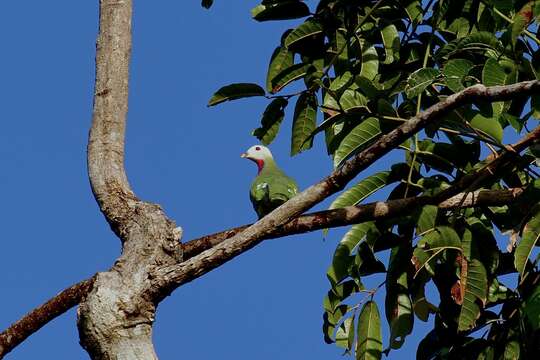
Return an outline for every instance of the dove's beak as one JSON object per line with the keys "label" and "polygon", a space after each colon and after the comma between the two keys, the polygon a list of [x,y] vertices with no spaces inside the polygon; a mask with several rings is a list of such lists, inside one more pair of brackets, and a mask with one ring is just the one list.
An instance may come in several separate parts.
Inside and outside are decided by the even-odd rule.
{"label": "dove's beak", "polygon": [[239,156],[242,158],[246,158],[249,156],[245,153],[243,153]]}

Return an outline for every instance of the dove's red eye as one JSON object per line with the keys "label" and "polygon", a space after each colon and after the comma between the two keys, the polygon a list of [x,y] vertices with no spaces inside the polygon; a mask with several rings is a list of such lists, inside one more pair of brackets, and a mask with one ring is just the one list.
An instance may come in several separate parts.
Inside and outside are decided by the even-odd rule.
{"label": "dove's red eye", "polygon": [[255,149],[257,151],[259,151],[261,148],[257,146]]}

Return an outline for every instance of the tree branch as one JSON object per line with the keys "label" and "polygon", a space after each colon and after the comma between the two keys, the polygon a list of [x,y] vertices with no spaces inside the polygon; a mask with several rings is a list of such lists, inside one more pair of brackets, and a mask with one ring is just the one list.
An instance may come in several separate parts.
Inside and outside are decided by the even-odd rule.
{"label": "tree branch", "polygon": [[132,0],[99,0],[99,31],[96,50],[96,74],[93,115],[89,138],[87,159],[90,182],[98,205],[112,229],[122,242],[122,253],[110,270],[96,274],[92,289],[80,304],[77,321],[80,343],[93,359],[157,359],[152,340],[152,327],[155,316],[156,303],[144,296],[150,271],[158,266],[178,263],[182,258],[175,224],[167,218],[159,206],[139,200],[130,188],[124,168],[124,154],[126,119],[128,104],[129,67],[131,51]]}
{"label": "tree branch", "polygon": [[150,296],[158,299],[169,294],[177,287],[185,283],[192,281],[258,244],[276,228],[282,226],[309,209],[329,196],[344,188],[348,182],[358,174],[411,136],[423,129],[426,125],[439,119],[446,113],[468,103],[481,100],[486,101],[492,101],[508,100],[517,96],[529,95],[540,91],[540,81],[534,80],[503,86],[486,87],[482,85],[475,85],[450,96],[419,114],[382,137],[373,144],[350,159],[341,167],[337,169],[328,177],[313,185],[282,205],[260,220],[232,238],[182,263],[163,267],[157,271],[148,292]]}
{"label": "tree branch", "polygon": [[[317,212],[300,216],[296,218],[267,235],[264,239],[272,239],[324,229],[351,225],[374,220],[390,219],[412,211],[417,208],[426,205],[437,205],[441,209],[469,208],[479,206],[502,206],[516,201],[523,192],[522,187],[504,190],[481,190],[473,192],[458,194],[442,202],[438,202],[438,197],[428,196],[411,197],[383,202],[379,201],[361,205]],[[192,240],[183,245],[184,257],[188,259],[223,242],[252,225],[252,224],[241,226]]]}
{"label": "tree branch", "polygon": [[99,34],[96,46],[96,74],[92,125],[89,135],[87,163],[92,190],[102,212],[114,231],[123,239],[120,228],[124,226],[133,210],[129,203],[137,200],[129,185],[124,168],[124,155],[126,118],[128,107],[129,64],[131,53],[131,15],[132,9],[131,0],[121,4],[116,1],[100,0],[100,13]]}
{"label": "tree branch", "polygon": [[[404,212],[409,212],[420,206],[432,204],[436,204],[436,197],[422,196],[374,203],[337,209],[317,212],[301,216],[278,228],[264,239],[272,239],[324,229],[354,224],[367,221],[387,219],[398,216]],[[55,297],[26,315],[0,334],[0,358],[11,350],[40,328],[53,319],[76,305],[91,288],[93,282],[93,278],[81,282],[63,291]],[[482,190],[470,193],[459,194],[438,204],[439,208],[444,209],[466,208],[480,206],[501,206],[516,201],[523,192],[522,188],[515,188],[506,190]],[[183,245],[185,258],[189,258],[223,242],[250,226],[250,224],[237,227],[189,241]]]}
{"label": "tree branch", "polygon": [[438,198],[441,200],[454,195],[459,192],[467,190],[470,191],[477,189],[485,182],[501,171],[504,171],[504,166],[512,161],[519,153],[528,147],[540,141],[540,125],[524,137],[520,139],[515,143],[507,146],[501,153],[491,154],[485,159],[486,164],[481,168],[479,170],[464,176],[459,180],[454,185],[438,194]]}
{"label": "tree branch", "polygon": [[[274,228],[260,236],[257,242],[267,239],[280,237],[365,221],[374,220],[374,216],[380,219],[391,217],[416,206],[439,203],[439,207],[450,209],[471,206],[491,206],[507,204],[519,197],[521,189],[512,189],[494,192],[486,190],[467,194],[458,194],[444,201],[443,197],[437,195],[437,200],[420,197],[396,200],[387,203],[379,202],[353,207],[304,215],[284,225]],[[63,291],[55,297],[26,315],[0,334],[0,359],[34,332],[56,317],[73,307],[90,291],[94,278],[82,281]],[[514,154],[537,142],[540,136],[540,126],[524,137],[507,148],[511,149],[497,156],[490,155],[487,160],[492,160],[478,172],[464,177],[462,181],[450,188],[452,192],[471,186],[475,179],[484,179]],[[218,245],[250,228],[254,224],[249,224],[202,237],[188,242],[182,245],[185,259],[193,258],[206,251],[213,253]],[[170,292],[182,281],[194,280],[177,275],[183,264],[163,268],[154,280],[163,281]],[[525,82],[516,84],[509,93],[505,93],[504,97],[494,97],[493,101],[521,94],[527,94],[538,89],[538,83]],[[489,95],[492,91],[504,92],[505,87],[484,88]],[[358,159],[365,151],[346,163],[350,167],[353,160],[363,166],[362,161]],[[424,123],[436,116],[440,116],[440,109],[430,114]],[[457,107],[455,98],[447,106]],[[376,146],[381,140],[390,141],[390,137],[383,138],[373,145]],[[223,262],[229,260],[233,256],[227,255]],[[202,261],[200,257],[192,261]],[[448,191],[445,195],[453,196]],[[328,222],[321,222],[326,218]],[[164,291],[153,289],[158,292]],[[331,179],[333,175],[325,180]]]}
{"label": "tree branch", "polygon": [[[301,216],[278,228],[264,239],[272,239],[324,229],[354,224],[367,221],[387,219],[398,216],[404,212],[409,212],[420,206],[433,204],[437,204],[435,197],[421,196],[383,202],[378,202],[332,210],[322,211]],[[47,323],[77,304],[92,287],[93,278],[83,281],[63,291],[55,297],[26,315],[0,334],[0,359],[29,336]],[[504,190],[482,190],[470,193],[459,194],[438,204],[440,209],[447,209],[464,208],[480,206],[501,206],[515,202],[524,191],[520,188]],[[185,259],[190,258],[221,243],[249,227],[251,223],[195,239],[183,244]]]}
{"label": "tree branch", "polygon": [[[456,184],[440,193],[434,198],[426,204],[443,204],[450,200],[453,195],[455,199],[464,199],[464,194],[461,195],[457,194],[467,188],[474,188],[475,185],[479,184],[495,174],[505,164],[510,161],[512,156],[522,151],[540,139],[540,126],[513,144],[506,146],[507,151],[497,155],[491,154],[484,160],[487,164],[479,170],[465,176]],[[213,247],[241,232],[254,224],[248,224],[198,238],[182,244],[184,256],[185,260]],[[274,238],[274,232],[270,235],[263,239]],[[321,228],[328,228],[333,227],[327,224]],[[499,194],[496,199],[500,198]]]}
{"label": "tree branch", "polygon": [[31,311],[0,334],[0,359],[29,337],[29,336],[37,331],[46,324],[79,303],[86,294],[91,290],[93,282],[93,278],[78,283],[64,290],[54,297],[42,305]]}

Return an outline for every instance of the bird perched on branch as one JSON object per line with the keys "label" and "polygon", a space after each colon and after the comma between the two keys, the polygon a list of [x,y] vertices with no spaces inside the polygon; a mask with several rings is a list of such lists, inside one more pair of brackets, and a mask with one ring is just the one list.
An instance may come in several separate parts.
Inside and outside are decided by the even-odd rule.
{"label": "bird perched on branch", "polygon": [[250,198],[257,215],[261,218],[290,199],[298,193],[298,187],[295,181],[284,173],[276,164],[270,151],[267,147],[260,145],[256,145],[249,148],[245,153],[241,154],[241,157],[251,160],[257,164],[258,168],[258,174],[252,184],[250,191]]}

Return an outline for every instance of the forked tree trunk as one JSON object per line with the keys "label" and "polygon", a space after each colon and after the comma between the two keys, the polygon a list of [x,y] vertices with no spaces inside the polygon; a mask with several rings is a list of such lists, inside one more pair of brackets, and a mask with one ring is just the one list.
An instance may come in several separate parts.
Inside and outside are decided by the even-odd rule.
{"label": "forked tree trunk", "polygon": [[96,61],[96,79],[94,99],[94,110],[88,148],[88,166],[91,185],[96,199],[111,228],[122,241],[122,254],[110,270],[97,275],[92,290],[81,303],[78,312],[78,326],[81,344],[87,351],[92,359],[115,359],[146,360],[157,359],[152,342],[152,327],[155,316],[156,302],[147,292],[152,271],[159,266],[176,264],[181,258],[179,240],[180,234],[175,229],[174,223],[167,218],[159,206],[139,201],[130,188],[124,169],[124,139],[128,94],[129,65],[131,45],[131,30],[132,0],[100,0],[100,22]]}

